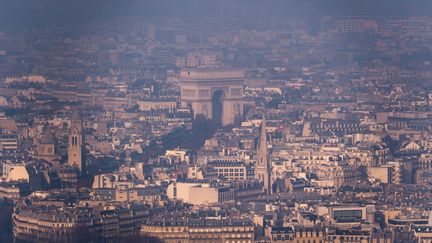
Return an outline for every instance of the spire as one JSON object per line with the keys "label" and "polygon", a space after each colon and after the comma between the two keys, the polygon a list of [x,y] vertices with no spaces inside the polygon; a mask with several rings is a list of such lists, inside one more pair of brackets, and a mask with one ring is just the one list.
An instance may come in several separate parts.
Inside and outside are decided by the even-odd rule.
{"label": "spire", "polygon": [[266,119],[264,114],[263,114],[261,127],[261,131],[259,145],[259,151],[261,154],[261,155],[265,161],[262,162],[266,163],[262,166],[269,166],[267,165],[268,151],[268,145],[266,127]]}
{"label": "spire", "polygon": [[80,114],[78,110],[75,110],[71,118],[72,121],[80,121],[81,119],[81,118]]}
{"label": "spire", "polygon": [[70,123],[71,129],[75,129],[82,130],[83,125],[83,121],[79,111],[77,110],[75,110],[70,119]]}
{"label": "spire", "polygon": [[258,180],[263,183],[265,192],[271,195],[272,191],[272,180],[271,176],[272,168],[270,156],[268,149],[268,145],[266,127],[266,119],[264,113],[263,115],[261,127],[261,132],[257,152],[257,159],[255,167],[255,175]]}
{"label": "spire", "polygon": [[[267,147],[267,143],[266,126],[266,119],[264,113],[262,118],[261,133],[261,139],[260,143],[261,141],[265,146],[266,147]],[[260,146],[262,146],[261,144]]]}

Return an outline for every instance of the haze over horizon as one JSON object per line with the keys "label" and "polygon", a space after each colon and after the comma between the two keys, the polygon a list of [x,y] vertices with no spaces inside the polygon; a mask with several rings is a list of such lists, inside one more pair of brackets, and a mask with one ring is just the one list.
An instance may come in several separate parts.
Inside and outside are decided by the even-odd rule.
{"label": "haze over horizon", "polygon": [[431,16],[432,2],[427,0],[415,0],[411,1],[397,0],[325,0],[312,0],[308,1],[298,0],[276,0],[272,1],[252,0],[221,0],[215,1],[203,0],[190,0],[186,2],[181,0],[128,0],[124,1],[108,0],[77,0],[73,1],[63,0],[19,0],[15,1],[1,0],[0,17],[0,28],[11,27],[64,26],[83,25],[89,20],[100,18],[110,19],[114,17],[129,16],[144,16],[148,18],[173,16],[202,18],[219,17],[229,18],[233,17],[246,18],[258,17],[265,18],[276,18],[299,17],[316,19],[325,15],[339,15],[343,16],[354,15],[378,17],[389,16]]}

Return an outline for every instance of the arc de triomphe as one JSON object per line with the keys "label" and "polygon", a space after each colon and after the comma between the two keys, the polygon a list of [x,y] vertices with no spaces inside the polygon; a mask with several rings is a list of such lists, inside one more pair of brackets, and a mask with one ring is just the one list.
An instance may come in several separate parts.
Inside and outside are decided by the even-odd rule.
{"label": "arc de triomphe", "polygon": [[244,71],[235,69],[213,69],[206,68],[204,69],[182,69],[180,73],[181,105],[185,107],[191,107],[195,116],[202,115],[208,119],[212,119],[218,124],[224,126],[233,123],[235,119],[243,116]]}

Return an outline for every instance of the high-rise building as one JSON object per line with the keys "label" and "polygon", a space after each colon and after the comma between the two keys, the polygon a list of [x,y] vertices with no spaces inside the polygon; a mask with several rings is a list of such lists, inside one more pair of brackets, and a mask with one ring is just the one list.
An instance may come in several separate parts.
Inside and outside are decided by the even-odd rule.
{"label": "high-rise building", "polygon": [[71,118],[71,122],[69,138],[68,147],[68,164],[75,167],[79,169],[81,174],[85,174],[85,146],[84,142],[85,140],[82,120],[78,112],[75,112]]}
{"label": "high-rise building", "polygon": [[266,122],[264,116],[262,121],[260,138],[257,151],[257,158],[255,166],[255,176],[264,186],[264,191],[268,194],[272,194],[272,178],[271,176],[272,168],[269,149],[269,145],[268,143],[266,129]]}

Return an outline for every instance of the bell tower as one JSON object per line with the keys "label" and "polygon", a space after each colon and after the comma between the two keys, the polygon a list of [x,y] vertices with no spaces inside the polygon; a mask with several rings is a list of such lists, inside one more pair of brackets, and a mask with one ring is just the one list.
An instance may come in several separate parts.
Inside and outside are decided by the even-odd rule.
{"label": "bell tower", "polygon": [[71,122],[69,138],[68,145],[68,165],[70,165],[78,168],[81,174],[85,174],[85,149],[84,140],[85,142],[83,127],[82,119],[77,111],[75,111],[71,118]]}

